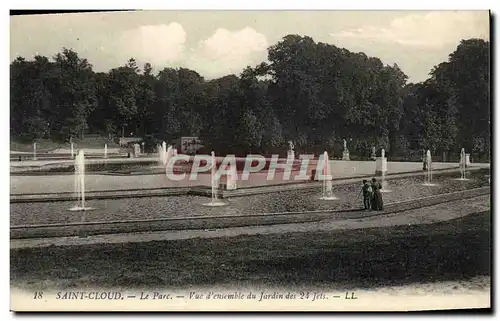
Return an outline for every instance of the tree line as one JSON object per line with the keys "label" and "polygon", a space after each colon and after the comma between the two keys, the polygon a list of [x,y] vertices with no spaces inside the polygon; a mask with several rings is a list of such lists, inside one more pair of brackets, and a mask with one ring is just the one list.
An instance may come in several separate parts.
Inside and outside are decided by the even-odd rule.
{"label": "tree line", "polygon": [[313,40],[308,36],[288,35],[268,49],[268,60],[256,66],[245,68],[240,75],[230,75],[207,81],[195,71],[184,68],[166,68],[154,74],[149,62],[140,67],[132,57],[125,65],[103,72],[95,72],[89,62],[70,49],[65,48],[53,57],[35,56],[32,61],[18,56],[10,65],[11,95],[11,135],[13,139],[33,141],[42,138],[58,141],[65,141],[91,133],[115,138],[123,135],[152,136],[160,140],[171,141],[182,136],[199,136],[207,148],[222,154],[268,153],[286,150],[288,140],[292,140],[297,150],[303,153],[314,153],[326,150],[340,154],[343,139],[347,140],[352,155],[369,155],[373,146],[385,149],[389,155],[405,157],[429,149],[434,153],[453,152],[463,147],[479,155],[490,155],[490,85],[489,42],[478,39],[462,40],[448,60],[434,67],[425,82],[407,83],[408,78],[397,65],[384,65],[379,59]]}

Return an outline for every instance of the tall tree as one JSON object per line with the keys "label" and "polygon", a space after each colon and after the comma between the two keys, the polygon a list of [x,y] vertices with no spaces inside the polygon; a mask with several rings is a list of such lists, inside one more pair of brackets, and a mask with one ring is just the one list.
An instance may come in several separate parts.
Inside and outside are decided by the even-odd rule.
{"label": "tall tree", "polygon": [[31,62],[19,56],[11,64],[11,135],[17,138],[65,140],[72,136],[81,136],[84,132],[101,133],[111,137],[123,134],[150,135],[169,142],[182,136],[200,136],[206,146],[221,153],[280,152],[286,149],[286,140],[293,140],[299,152],[321,152],[325,149],[338,154],[344,138],[349,140],[349,148],[353,154],[368,156],[372,146],[386,149],[392,156],[413,154],[427,148],[435,152],[458,151],[462,146],[478,155],[488,155],[490,149],[489,68],[489,42],[477,39],[463,40],[447,61],[437,65],[431,72],[429,80],[416,84],[406,84],[407,77],[397,65],[384,65],[379,59],[316,41],[306,36],[288,35],[268,49],[268,61],[245,69],[239,76],[231,75],[207,81],[194,70],[183,68],[165,68],[154,75],[151,64],[145,64],[142,72],[134,58],[108,72],[94,72],[91,65],[72,50],[64,49],[51,60],[37,55]]}
{"label": "tall tree", "polygon": [[80,58],[77,53],[69,49],[63,49],[63,52],[58,54],[54,57],[54,67],[49,82],[52,93],[52,104],[51,111],[57,114],[57,117],[50,117],[52,128],[55,134],[62,138],[67,139],[71,137],[82,137],[85,131],[88,127],[87,118],[97,106],[95,75],[91,66],[86,59]]}
{"label": "tall tree", "polygon": [[110,93],[109,100],[109,105],[116,129],[120,127],[122,136],[125,132],[134,134],[137,130],[135,119],[138,111],[137,102],[136,98],[137,98],[139,90],[139,83],[140,79],[139,74],[139,69],[136,64],[135,60],[132,57],[124,66],[113,69],[109,72],[108,80]]}
{"label": "tall tree", "polygon": [[480,39],[470,39],[466,40],[462,40],[455,51],[450,54],[448,62],[441,63],[431,71],[431,79],[441,91],[446,93],[451,104],[455,105],[458,115],[459,144],[468,149],[483,153],[489,152],[490,146],[490,43]]}

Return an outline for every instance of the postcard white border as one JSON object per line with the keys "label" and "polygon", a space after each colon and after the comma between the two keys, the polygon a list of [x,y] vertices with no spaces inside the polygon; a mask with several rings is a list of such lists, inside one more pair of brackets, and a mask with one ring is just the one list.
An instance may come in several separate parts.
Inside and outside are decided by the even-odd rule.
{"label": "postcard white border", "polygon": [[[6,10],[13,9],[50,9],[54,8],[63,9],[135,9],[139,7],[146,9],[215,9],[250,10],[264,9],[269,10],[291,9],[296,10],[328,9],[343,10],[433,10],[458,9],[462,10],[481,9],[492,9],[495,14],[499,1],[486,1],[482,0],[468,1],[446,1],[424,0],[416,2],[410,2],[383,0],[375,1],[345,1],[341,2],[321,1],[288,1],[278,0],[226,1],[217,0],[207,1],[190,1],[186,0],[175,3],[158,0],[154,1],[145,0],[141,1],[132,1],[128,0],[103,2],[94,0],[78,1],[56,1],[52,0],[40,1],[2,1],[2,43],[4,47],[2,53],[5,62],[9,61],[9,17]],[[5,259],[9,253],[9,236],[8,232],[9,220],[9,201],[8,196],[10,189],[9,183],[8,158],[5,157],[1,159],[4,163],[3,179],[1,179],[3,215],[5,232],[1,234],[4,238],[2,245],[4,251],[2,263],[2,284],[0,301],[3,305],[1,310],[9,319],[14,317],[9,311],[10,290],[9,267],[9,261]],[[3,106],[0,110],[3,114],[0,118],[3,122],[2,131],[2,147],[5,151],[5,155],[9,155],[9,74],[8,63],[1,64],[2,72],[2,80],[4,91],[3,98]],[[104,316],[79,316],[85,320],[104,320]],[[169,316],[161,316],[174,320],[182,317],[173,315]],[[442,316],[433,317],[425,314],[425,319],[442,318]],[[498,82],[495,78],[495,93],[498,93]],[[264,316],[260,315],[259,318],[275,318],[275,315]],[[495,190],[495,199],[500,199],[499,192]],[[496,138],[495,149],[499,150],[499,142]],[[342,319],[349,316],[342,315],[334,317]],[[125,316],[112,316],[105,318],[122,318]],[[306,314],[297,317],[310,318]],[[495,59],[499,53],[495,49]],[[332,316],[324,315],[322,317],[330,318]],[[56,317],[50,314],[49,318]],[[287,314],[286,318],[293,317]],[[492,39],[496,48],[496,42]]]}

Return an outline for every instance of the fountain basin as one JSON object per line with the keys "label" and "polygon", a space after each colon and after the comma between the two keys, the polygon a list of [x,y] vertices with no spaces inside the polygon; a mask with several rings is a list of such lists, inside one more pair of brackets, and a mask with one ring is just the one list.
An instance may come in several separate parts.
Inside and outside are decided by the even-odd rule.
{"label": "fountain basin", "polygon": [[[270,187],[263,193],[237,196],[221,200],[228,203],[224,206],[205,206],[201,204],[211,203],[210,192],[208,188],[205,196],[188,195],[185,188],[181,194],[136,197],[129,195],[125,198],[90,199],[86,200],[85,207],[92,207],[96,209],[86,212],[85,221],[106,221],[148,219],[215,216],[238,215],[295,211],[328,210],[350,210],[354,208],[363,208],[362,200],[356,196],[360,193],[360,183],[358,181],[334,186],[332,193],[340,199],[332,202],[319,200],[322,190],[320,184],[312,184],[306,189],[296,189],[284,190],[284,186]],[[384,204],[431,196],[485,186],[489,186],[488,178],[484,176],[484,170],[471,174],[473,179],[465,182],[456,181],[452,180],[454,173],[435,175],[437,186],[430,188],[422,187],[422,177],[407,177],[390,181],[392,193],[384,194]],[[80,222],[80,215],[76,215],[68,209],[77,205],[74,199],[66,201],[10,203],[10,226],[17,225]],[[273,188],[279,190],[271,192]]]}

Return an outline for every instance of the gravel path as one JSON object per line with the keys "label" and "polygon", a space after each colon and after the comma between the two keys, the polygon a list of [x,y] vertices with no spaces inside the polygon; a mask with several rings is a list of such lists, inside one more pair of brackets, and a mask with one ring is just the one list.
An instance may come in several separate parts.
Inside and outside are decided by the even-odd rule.
{"label": "gravel path", "polygon": [[40,239],[21,239],[11,240],[11,248],[40,247],[108,243],[144,242],[166,240],[175,240],[195,238],[205,238],[228,237],[240,235],[270,234],[279,233],[324,231],[354,229],[420,224],[430,224],[462,217],[475,213],[490,210],[490,196],[481,196],[476,198],[450,203],[445,203],[424,208],[381,216],[376,216],[352,220],[339,220],[333,219],[310,223],[286,224],[267,226],[259,226],[228,228],[217,230],[197,230],[169,231],[92,236],[87,238],[67,237]]}

